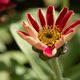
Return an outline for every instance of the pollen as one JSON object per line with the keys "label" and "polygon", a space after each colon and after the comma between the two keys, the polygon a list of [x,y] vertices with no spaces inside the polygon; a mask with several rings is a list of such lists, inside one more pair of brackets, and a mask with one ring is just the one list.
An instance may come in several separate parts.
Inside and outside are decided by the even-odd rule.
{"label": "pollen", "polygon": [[46,28],[40,31],[38,35],[39,40],[43,43],[50,47],[51,47],[56,43],[54,42],[58,41],[61,35],[61,34],[58,29],[54,28],[48,28],[50,27]]}

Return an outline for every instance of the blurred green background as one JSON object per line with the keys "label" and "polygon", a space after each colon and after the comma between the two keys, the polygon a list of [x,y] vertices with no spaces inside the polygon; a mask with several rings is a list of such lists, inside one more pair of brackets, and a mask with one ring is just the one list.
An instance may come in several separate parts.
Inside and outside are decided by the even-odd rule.
{"label": "blurred green background", "polygon": [[[22,22],[22,20],[26,21],[26,15],[25,17],[26,12],[30,12],[35,18],[37,21],[37,8],[41,7],[45,13],[46,8],[48,5],[52,5],[55,6],[56,10],[56,17],[58,13],[63,7],[70,7],[68,8],[74,10],[76,14],[72,17],[72,22],[80,19],[80,0],[0,0],[0,80],[54,80],[53,73],[54,75],[54,68],[51,67],[48,63],[48,61],[46,61],[46,62],[40,59],[37,53],[33,54],[34,52],[32,50],[31,45],[30,45],[18,36],[16,32],[17,30],[22,28],[21,20]],[[63,74],[64,80],[80,80],[80,45],[80,30],[78,30],[78,31],[74,36],[72,40],[67,44],[68,50],[66,54],[61,56],[60,57],[60,62],[61,70]],[[52,70],[53,68],[53,72]],[[53,62],[54,64],[54,61]]]}

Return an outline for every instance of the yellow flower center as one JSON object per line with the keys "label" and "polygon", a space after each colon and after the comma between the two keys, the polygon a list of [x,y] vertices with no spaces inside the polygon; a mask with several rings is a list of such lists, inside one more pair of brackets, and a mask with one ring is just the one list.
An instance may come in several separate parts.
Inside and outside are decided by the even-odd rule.
{"label": "yellow flower center", "polygon": [[46,28],[43,30],[39,32],[38,37],[40,41],[50,47],[52,47],[55,43],[58,39],[59,41],[59,39],[61,35],[61,34],[58,29],[54,28],[47,27],[49,28]]}

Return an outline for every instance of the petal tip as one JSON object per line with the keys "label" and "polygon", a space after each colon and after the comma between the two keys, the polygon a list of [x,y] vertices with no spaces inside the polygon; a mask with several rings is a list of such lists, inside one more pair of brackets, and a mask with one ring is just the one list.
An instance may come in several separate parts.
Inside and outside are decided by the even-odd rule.
{"label": "petal tip", "polygon": [[49,5],[48,8],[53,8],[55,6]]}
{"label": "petal tip", "polygon": [[20,31],[18,30],[17,32],[19,35],[20,36],[23,38],[27,37],[25,36],[29,36],[29,35],[22,31]]}
{"label": "petal tip", "polygon": [[23,31],[17,30],[16,32],[20,35],[22,32]]}
{"label": "petal tip", "polygon": [[23,26],[24,27],[29,27],[29,23],[24,21],[22,22]]}

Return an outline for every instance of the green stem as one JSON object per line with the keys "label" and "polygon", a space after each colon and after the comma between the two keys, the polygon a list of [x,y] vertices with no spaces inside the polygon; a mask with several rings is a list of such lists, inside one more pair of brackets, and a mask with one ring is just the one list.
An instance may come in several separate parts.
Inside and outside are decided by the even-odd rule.
{"label": "green stem", "polygon": [[55,60],[54,63],[54,67],[57,78],[57,80],[63,80],[62,73],[59,62],[58,58],[53,59]]}
{"label": "green stem", "polygon": [[53,59],[55,60],[52,59],[49,61],[51,68],[54,70],[56,78],[55,80],[63,80],[62,72],[60,66],[58,58]]}

